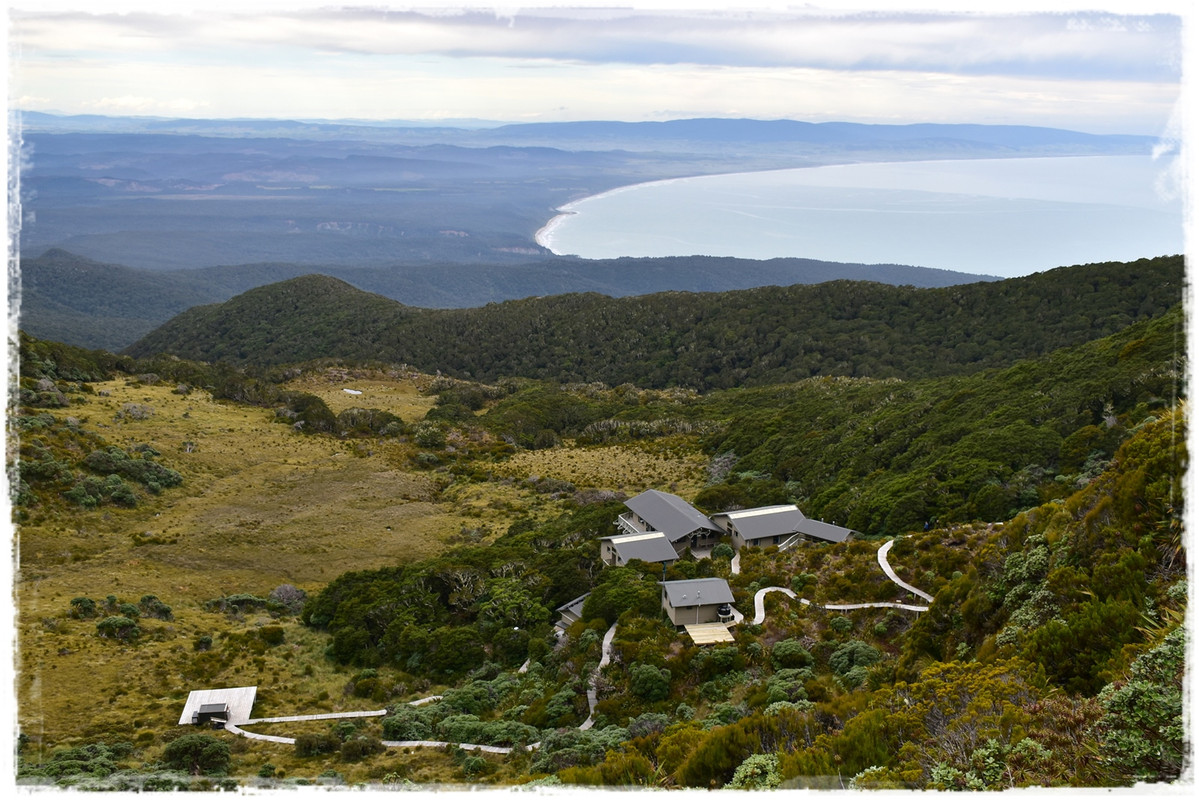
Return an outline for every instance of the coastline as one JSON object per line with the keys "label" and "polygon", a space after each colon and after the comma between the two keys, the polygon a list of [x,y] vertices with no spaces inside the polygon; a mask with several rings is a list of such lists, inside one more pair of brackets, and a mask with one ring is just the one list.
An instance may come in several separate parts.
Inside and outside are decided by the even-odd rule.
{"label": "coastline", "polygon": [[[1142,239],[1173,242],[1182,224],[1169,219],[1178,213],[1176,200],[1158,188],[1172,163],[1146,154],[1120,154],[866,162],[671,178],[626,185],[565,203],[535,235],[538,245],[557,255],[576,255],[584,259],[706,254],[756,259],[802,257],[859,263],[901,262],[934,268],[963,270],[963,259],[981,258],[968,271],[1006,276],[1062,264],[1096,260],[1095,228],[1106,232],[1107,248],[1121,243],[1139,252]],[[587,202],[646,188],[649,194],[623,203],[623,219],[597,238],[585,232],[610,213],[606,204],[590,207]],[[688,189],[682,192],[654,191],[686,182]],[[1065,243],[1074,240],[1085,243],[1066,248]],[[585,219],[571,223],[568,218],[581,215]],[[793,184],[786,176],[802,174]]]}
{"label": "coastline", "polygon": [[710,175],[683,176],[624,185],[595,194],[582,197],[564,204],[555,209],[557,213],[533,235],[536,244],[550,251],[555,255],[571,255],[568,253],[553,250],[553,237],[557,229],[571,217],[578,214],[577,207],[583,204],[639,188],[657,185],[663,185],[705,177],[714,177],[726,175],[751,174],[752,173],[717,173]]}

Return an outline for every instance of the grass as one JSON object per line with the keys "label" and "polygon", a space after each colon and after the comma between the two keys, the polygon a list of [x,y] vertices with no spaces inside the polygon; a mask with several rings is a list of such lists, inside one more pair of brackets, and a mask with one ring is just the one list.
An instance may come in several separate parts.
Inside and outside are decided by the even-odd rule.
{"label": "grass", "polygon": [[[419,373],[331,367],[319,372],[308,372],[286,384],[287,388],[319,396],[335,414],[351,408],[376,408],[389,411],[409,423],[419,420],[435,405],[436,395],[427,393],[434,378]],[[356,395],[347,390],[361,393]]]}
{"label": "grass", "polygon": [[[170,387],[121,380],[93,385],[96,391],[55,415],[76,417],[81,426],[124,448],[148,443],[161,453],[160,461],[184,475],[183,485],[143,499],[134,510],[107,506],[88,512],[55,500],[32,509],[18,531],[18,722],[28,740],[23,757],[39,762],[55,749],[100,740],[126,740],[138,746],[132,766],[152,765],[170,740],[193,729],[177,725],[187,694],[194,689],[257,685],[256,717],[375,710],[395,701],[357,697],[345,690],[356,670],[336,666],[323,655],[330,639],[292,617],[274,618],[262,610],[233,615],[206,610],[206,601],[241,592],[264,597],[284,582],[313,593],[345,571],[376,568],[427,557],[462,541],[488,542],[521,515],[543,520],[561,513],[572,490],[546,489],[546,480],[631,494],[654,487],[691,497],[704,483],[705,459],[685,437],[623,446],[578,447],[570,443],[485,464],[489,477],[454,480],[449,472],[416,470],[411,461],[417,449],[402,439],[346,440],[298,433],[268,410],[212,401],[205,393],[175,394]],[[350,764],[335,754],[300,759],[291,746],[233,738],[231,774],[252,784],[265,763],[274,764],[277,782],[314,781],[332,770],[350,784],[401,778],[420,783],[517,781],[527,774],[527,756],[491,757],[484,776],[463,774],[460,758],[440,749],[394,750]],[[322,396],[334,412],[356,405],[383,408],[412,423],[434,404],[423,377],[331,369],[293,382],[293,387]],[[136,645],[100,638],[95,623],[69,617],[71,598],[85,596],[101,602],[108,594],[134,604],[151,593],[173,608],[173,621],[141,619],[142,635]],[[261,726],[258,732],[287,736],[332,729],[332,722]],[[843,566],[839,548],[830,548],[824,569],[800,555],[790,567],[821,571]],[[256,633],[267,624],[284,628],[283,644],[268,647]],[[402,699],[438,693],[442,686],[406,685]],[[140,419],[119,413],[131,403],[152,412]],[[362,730],[382,739],[380,723],[372,719]],[[850,559],[872,564],[872,546]],[[212,638],[211,650],[195,649],[202,636]],[[922,569],[901,559],[905,572]]]}
{"label": "grass", "polygon": [[[475,520],[441,499],[433,476],[408,471],[409,446],[396,442],[375,442],[368,452],[328,437],[305,436],[273,421],[271,411],[212,401],[206,394],[175,395],[169,386],[148,386],[122,380],[95,384],[96,394],[64,411],[115,445],[149,444],[162,453],[160,461],[183,474],[184,485],[144,499],[136,509],[105,506],[90,512],[50,502],[34,510],[18,530],[19,569],[15,573],[18,625],[17,682],[20,726],[35,749],[65,745],[103,735],[134,740],[139,733],[173,731],[186,693],[195,688],[259,684],[277,692],[280,713],[311,713],[315,698],[326,692],[330,708],[369,709],[370,701],[340,696],[346,680],[322,656],[328,638],[288,621],[285,644],[258,656],[236,657],[197,674],[196,663],[216,663],[214,658],[198,659],[192,643],[202,634],[214,637],[214,653],[223,651],[222,637],[269,623],[269,617],[231,618],[204,610],[206,600],[241,592],[264,596],[284,582],[313,593],[344,571],[380,567],[433,555]],[[131,604],[152,593],[174,609],[175,621],[142,620],[142,641],[131,646],[97,637],[95,620],[69,619],[70,599],[84,595],[99,601],[111,594]],[[428,403],[412,381],[395,381],[389,392],[401,414]],[[128,402],[150,408],[153,413],[140,421],[117,415]]]}
{"label": "grass", "polygon": [[536,476],[570,482],[577,487],[597,487],[614,488],[633,495],[651,487],[689,496],[704,486],[707,458],[700,453],[676,448],[663,454],[634,446],[599,446],[595,447],[558,447],[550,449],[520,452],[495,468],[496,474],[524,478]]}

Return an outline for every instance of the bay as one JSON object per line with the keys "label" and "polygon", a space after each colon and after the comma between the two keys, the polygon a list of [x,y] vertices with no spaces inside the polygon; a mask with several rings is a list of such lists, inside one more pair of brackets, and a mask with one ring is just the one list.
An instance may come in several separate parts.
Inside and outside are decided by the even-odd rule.
{"label": "bay", "polygon": [[1170,186],[1169,161],[1145,156],[1056,157],[872,163],[673,179],[624,187],[570,203],[538,233],[538,242],[555,253],[593,259],[633,256],[714,255],[757,259],[796,257],[855,263],[896,263],[1010,277],[1073,264],[1129,260],[1184,252],[1183,203]]}

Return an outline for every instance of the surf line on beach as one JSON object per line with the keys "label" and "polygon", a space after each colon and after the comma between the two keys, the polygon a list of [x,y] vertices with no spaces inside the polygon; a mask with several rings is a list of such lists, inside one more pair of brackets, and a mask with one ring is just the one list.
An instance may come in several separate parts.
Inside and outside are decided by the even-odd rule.
{"label": "surf line on beach", "polygon": [[557,214],[535,233],[534,239],[537,244],[557,255],[570,255],[554,250],[554,234],[569,218],[578,214],[578,207],[589,202],[614,195],[650,186],[670,184],[705,176],[682,176],[671,178],[625,185],[592,195],[586,196],[569,202],[555,209]]}

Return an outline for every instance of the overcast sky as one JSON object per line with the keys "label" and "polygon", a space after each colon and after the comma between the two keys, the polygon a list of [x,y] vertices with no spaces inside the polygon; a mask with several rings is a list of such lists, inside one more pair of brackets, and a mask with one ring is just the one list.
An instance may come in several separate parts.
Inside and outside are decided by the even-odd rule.
{"label": "overcast sky", "polygon": [[894,2],[826,3],[799,11],[766,2],[755,11],[730,11],[731,4],[641,2],[619,11],[567,7],[500,11],[498,4],[417,2],[426,11],[405,11],[403,4],[346,5],[256,0],[206,3],[203,12],[182,6],[103,0],[17,0],[9,3],[10,104],[20,109],[82,114],[179,116],[534,121],[598,119],[645,120],[716,116],[899,123],[950,122],[1046,125],[1093,132],[1164,133],[1182,92],[1184,2],[1005,3],[1019,12],[1000,14],[979,3],[923,2],[917,14]]}

